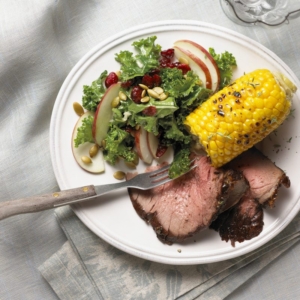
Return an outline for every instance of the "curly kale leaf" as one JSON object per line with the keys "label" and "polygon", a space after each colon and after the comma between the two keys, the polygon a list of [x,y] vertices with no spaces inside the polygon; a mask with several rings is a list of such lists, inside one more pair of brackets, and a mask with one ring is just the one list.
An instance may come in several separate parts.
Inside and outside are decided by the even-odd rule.
{"label": "curly kale leaf", "polygon": [[92,126],[94,119],[94,117],[92,116],[88,116],[83,119],[82,124],[77,130],[77,134],[75,140],[74,138],[74,142],[76,149],[80,144],[84,144],[86,142],[94,142],[94,140],[92,134]]}
{"label": "curly kale leaf", "polygon": [[163,144],[169,146],[171,146],[175,143],[189,144],[191,141],[191,136],[181,127],[183,127],[178,125],[174,116],[171,116],[171,117],[160,119],[159,124],[163,129],[163,134],[161,138]]}
{"label": "curly kale leaf", "polygon": [[172,163],[169,170],[169,177],[171,178],[175,178],[187,172],[190,168],[191,161],[190,158],[190,149],[188,148],[181,148],[180,150],[176,151],[173,162]]}
{"label": "curly kale leaf", "polygon": [[209,52],[215,60],[220,71],[221,78],[220,85],[220,89],[228,85],[231,81],[233,73],[233,68],[237,66],[236,60],[234,56],[226,50],[225,52],[220,54],[216,54],[215,50],[213,48],[209,48]]}
{"label": "curly kale leaf", "polygon": [[162,79],[162,88],[170,95],[176,98],[188,96],[193,90],[195,86],[195,85],[199,85],[199,78],[195,73],[191,71],[187,72],[185,77],[183,77],[183,74],[181,70],[176,68],[165,68],[163,69],[162,69],[160,74]]}
{"label": "curly kale leaf", "polygon": [[106,90],[106,89],[103,83],[105,80],[107,76],[108,72],[105,70],[106,71],[102,72],[98,79],[92,82],[91,86],[85,85],[83,87],[83,91],[82,104],[85,109],[92,112],[96,111],[97,107],[103,96]]}
{"label": "curly kale leaf", "polygon": [[161,49],[160,45],[155,44],[156,36],[152,36],[145,39],[142,39],[133,43],[132,46],[136,49],[137,54],[135,56],[132,52],[126,51],[122,51],[116,55],[115,60],[121,64],[121,80],[126,81],[133,78],[138,76],[142,76],[151,70],[156,69],[159,65],[159,61]]}
{"label": "curly kale leaf", "polygon": [[105,148],[103,152],[104,156],[104,159],[108,162],[113,165],[117,162],[118,158],[121,157],[127,162],[131,162],[135,159],[135,155],[132,150],[133,142],[133,138],[130,133],[112,124],[109,129],[109,130],[105,139]]}
{"label": "curly kale leaf", "polygon": [[194,72],[190,71],[186,73],[186,76],[183,76],[182,71],[176,68],[165,68],[161,70],[160,74],[162,78],[162,87],[166,93],[174,97],[179,108],[174,113],[173,117],[160,120],[159,124],[163,129],[164,134],[163,137],[165,144],[172,144],[173,141],[185,144],[190,144],[191,138],[185,129],[183,123],[187,115],[209,97],[212,91],[199,85],[199,77]]}

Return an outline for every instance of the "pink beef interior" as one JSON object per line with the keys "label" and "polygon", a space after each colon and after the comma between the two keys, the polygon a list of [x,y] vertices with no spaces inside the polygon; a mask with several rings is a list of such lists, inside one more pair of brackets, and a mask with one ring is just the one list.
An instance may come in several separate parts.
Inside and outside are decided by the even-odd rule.
{"label": "pink beef interior", "polygon": [[258,150],[255,147],[245,152],[229,163],[228,167],[241,171],[248,181],[250,186],[250,190],[252,198],[257,199],[259,203],[268,205],[273,208],[275,200],[277,196],[278,189],[282,184],[286,187],[290,187],[290,183],[289,179],[284,172],[273,163],[270,159],[265,156]]}
{"label": "pink beef interior", "polygon": [[[167,243],[171,243],[175,241],[181,241],[198,231],[209,226],[212,221],[218,214],[220,209],[225,203],[227,199],[225,193],[232,189],[232,185],[234,185],[234,180],[239,181],[245,179],[239,175],[235,177],[236,174],[231,171],[225,171],[218,170],[211,166],[207,157],[199,156],[196,160],[197,168],[177,179],[161,186],[147,191],[143,191],[135,189],[129,189],[129,194],[135,209],[140,216],[146,221],[152,225],[159,239]],[[245,182],[243,192],[249,187]]]}

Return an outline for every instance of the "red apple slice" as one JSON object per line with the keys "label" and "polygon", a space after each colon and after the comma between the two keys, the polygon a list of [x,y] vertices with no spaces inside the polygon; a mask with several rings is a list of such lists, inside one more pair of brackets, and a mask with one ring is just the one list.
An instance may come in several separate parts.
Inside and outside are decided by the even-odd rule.
{"label": "red apple slice", "polygon": [[[93,116],[95,115],[91,112],[86,112],[79,118],[73,130],[72,139],[72,149],[73,155],[76,161],[80,167],[87,171],[91,173],[101,173],[105,171],[105,167],[104,162],[103,155],[102,151],[99,150],[97,154],[92,158],[89,157],[89,151],[94,144],[89,142],[82,144],[77,147],[75,147],[74,139],[76,138],[77,134],[77,130],[82,124],[83,119],[89,116]],[[87,163],[82,160],[82,157],[88,157],[92,161],[89,163]]]}
{"label": "red apple slice", "polygon": [[147,142],[149,150],[151,153],[153,157],[153,158],[157,158],[157,151],[159,143],[158,138],[151,132],[147,132]]}
{"label": "red apple slice", "polygon": [[153,156],[148,145],[148,137],[147,139],[148,133],[144,128],[140,127],[140,129],[136,131],[135,136],[135,145],[137,153],[140,159],[144,162],[148,164],[151,164],[153,160]]}
{"label": "red apple slice", "polygon": [[210,89],[212,88],[212,84],[211,75],[209,70],[207,66],[200,58],[196,56],[191,52],[190,51],[183,48],[182,47],[174,46],[174,52],[175,56],[177,59],[182,58],[186,59],[188,61],[189,65],[194,72],[198,75],[200,79],[203,83],[204,87]]}
{"label": "red apple slice", "polygon": [[220,72],[218,67],[214,59],[211,55],[205,48],[198,44],[192,41],[188,40],[179,40],[174,43],[175,46],[179,47],[188,51],[203,61],[206,65],[210,73],[212,81],[212,91],[215,92],[219,89],[220,81]]}
{"label": "red apple slice", "polygon": [[106,136],[111,118],[112,118],[112,108],[111,104],[114,98],[115,99],[118,95],[120,90],[121,84],[122,83],[117,83],[110,86],[105,93],[102,99],[98,105],[95,115],[93,126],[93,136],[95,140],[95,142],[99,145],[101,145],[102,141]]}

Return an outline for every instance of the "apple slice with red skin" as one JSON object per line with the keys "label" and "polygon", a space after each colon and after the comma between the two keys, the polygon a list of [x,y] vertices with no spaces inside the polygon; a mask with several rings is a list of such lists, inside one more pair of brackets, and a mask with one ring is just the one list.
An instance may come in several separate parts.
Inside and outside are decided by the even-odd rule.
{"label": "apple slice with red skin", "polygon": [[155,158],[159,158],[163,156],[166,152],[168,149],[168,147],[160,144],[159,141],[159,140],[152,132],[148,132],[147,137],[147,141],[149,149],[154,159]]}
{"label": "apple slice with red skin", "polygon": [[99,104],[98,105],[95,115],[92,129],[92,133],[95,141],[100,146],[102,142],[105,137],[106,137],[109,126],[109,123],[112,117],[112,108],[111,104],[114,99],[118,96],[120,90],[121,84],[119,81],[118,83],[112,84],[106,91]]}
{"label": "apple slice with red skin", "polygon": [[203,61],[206,65],[210,73],[212,82],[212,86],[211,88],[213,92],[215,92],[219,89],[220,81],[220,71],[213,57],[212,56],[205,48],[198,44],[193,41],[187,40],[179,40],[174,43],[175,46],[188,51]]}
{"label": "apple slice with red skin", "polygon": [[105,168],[103,155],[102,151],[99,150],[97,154],[92,158],[89,159],[91,159],[91,163],[86,163],[82,161],[82,157],[85,156],[89,157],[89,151],[94,144],[94,143],[87,142],[83,144],[81,144],[77,147],[75,147],[74,139],[76,138],[77,134],[77,129],[82,125],[82,121],[87,117],[90,116],[94,116],[94,113],[90,112],[86,112],[80,117],[75,125],[72,135],[72,152],[75,159],[79,166],[85,170],[91,173],[101,173],[105,171]]}
{"label": "apple slice with red skin", "polygon": [[140,159],[144,162],[148,164],[151,164],[153,160],[153,156],[150,150],[150,148],[148,142],[148,133],[144,128],[140,127],[140,129],[135,132],[135,147],[138,155]]}
{"label": "apple slice with red skin", "polygon": [[191,69],[197,74],[202,82],[204,87],[210,89],[212,88],[212,81],[210,72],[206,64],[197,56],[188,50],[178,46],[174,46],[174,53],[176,58],[178,59],[183,58],[187,60]]}
{"label": "apple slice with red skin", "polygon": [[157,151],[159,143],[158,138],[151,132],[147,132],[147,143],[149,150],[152,155],[153,158],[157,158]]}

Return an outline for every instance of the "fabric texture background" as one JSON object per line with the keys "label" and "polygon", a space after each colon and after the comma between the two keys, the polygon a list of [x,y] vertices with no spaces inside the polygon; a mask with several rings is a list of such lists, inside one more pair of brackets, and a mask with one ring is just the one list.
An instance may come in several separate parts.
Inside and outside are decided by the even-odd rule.
{"label": "fabric texture background", "polygon": [[107,244],[86,228],[69,207],[65,207],[54,210],[58,221],[68,239],[64,246],[43,264],[38,268],[56,292],[60,299],[65,300],[74,299],[75,294],[78,299],[91,299],[129,299],[145,299],[149,300],[162,299],[179,299],[183,300],[192,299],[223,299],[254,275],[298,242],[300,236],[292,234],[298,227],[298,217],[277,237],[262,248],[241,257],[221,262],[201,265],[181,266],[174,266],[155,263],[131,256]]}
{"label": "fabric texture background", "polygon": [[[59,90],[69,71],[84,54],[104,39],[123,30],[138,24],[169,19],[181,19],[205,21],[234,30],[259,42],[270,49],[282,59],[300,79],[299,33],[300,18],[294,18],[287,24],[272,28],[265,28],[261,26],[245,27],[234,24],[224,15],[218,1],[204,0],[161,1],[149,0],[125,2],[118,0],[32,0],[26,1],[16,0],[10,1],[0,0],[0,134],[1,138],[0,149],[0,201],[4,201],[57,191],[58,187],[52,168],[49,150],[49,127],[52,109]],[[98,299],[101,288],[92,280],[95,275],[89,267],[90,256],[80,261],[82,255],[72,242],[71,235],[66,237],[67,230],[61,227],[64,219],[57,211],[58,223],[52,210],[39,213],[17,216],[0,222],[0,299],[59,299],[53,288],[44,278],[38,268],[45,268],[49,258],[62,259],[58,273],[66,271],[65,265],[70,264],[70,275],[78,284],[72,299]],[[243,280],[229,288],[224,279],[219,286],[218,297],[232,299],[297,299],[300,295],[299,281],[300,277],[299,267],[300,248],[299,243],[291,248],[293,242],[288,242],[277,252],[280,257],[266,260],[243,273]],[[179,279],[175,270],[171,275],[170,285],[174,289]],[[88,270],[92,277],[76,277]],[[46,279],[54,283],[55,273]],[[175,294],[169,294],[170,299],[179,295],[175,288]],[[221,266],[229,267],[231,262],[223,262]],[[149,266],[149,262],[144,262],[145,271]],[[186,286],[186,290],[192,288],[192,284]],[[297,228],[297,219],[292,228]],[[66,285],[64,295],[69,292]],[[233,277],[228,277],[228,281],[232,282]],[[206,294],[212,299],[216,296]],[[77,297],[82,292],[82,298]],[[130,258],[134,261],[140,259]],[[109,281],[102,283],[107,285]]]}

